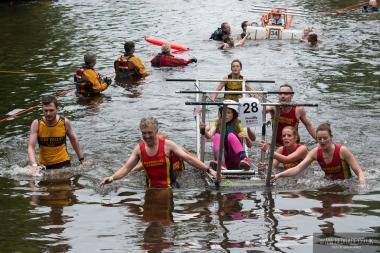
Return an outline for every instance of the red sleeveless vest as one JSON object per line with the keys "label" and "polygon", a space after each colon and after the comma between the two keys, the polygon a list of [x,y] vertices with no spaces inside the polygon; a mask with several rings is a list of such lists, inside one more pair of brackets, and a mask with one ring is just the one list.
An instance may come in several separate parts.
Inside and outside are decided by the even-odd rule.
{"label": "red sleeveless vest", "polygon": [[147,154],[144,141],[141,141],[139,145],[141,154],[141,159],[148,181],[148,186],[151,188],[170,188],[171,186],[173,173],[170,164],[170,160],[168,156],[166,156],[164,148],[165,144],[165,139],[158,138],[158,149],[157,153],[151,157]]}
{"label": "red sleeveless vest", "polygon": [[351,177],[351,173],[350,168],[346,161],[341,159],[339,154],[342,145],[340,144],[335,144],[335,147],[333,157],[331,162],[330,163],[326,163],[323,157],[322,152],[322,148],[318,146],[317,153],[317,160],[320,166],[325,173],[325,177],[332,180],[342,179],[346,179]]}
{"label": "red sleeveless vest", "polygon": [[[300,160],[296,161],[287,163],[283,163],[284,168],[287,169],[294,167],[299,164],[302,160]],[[288,152],[288,149],[284,146],[282,150],[282,155],[287,156],[291,153]],[[303,144],[295,144],[297,145],[295,151]]]}
{"label": "red sleeveless vest", "polygon": [[279,145],[283,145],[282,136],[282,132],[283,128],[287,126],[291,126],[295,128],[296,131],[298,131],[298,127],[299,121],[296,116],[296,108],[294,105],[289,112],[287,112],[281,111],[280,114],[279,118],[278,127],[276,135],[276,143]]}

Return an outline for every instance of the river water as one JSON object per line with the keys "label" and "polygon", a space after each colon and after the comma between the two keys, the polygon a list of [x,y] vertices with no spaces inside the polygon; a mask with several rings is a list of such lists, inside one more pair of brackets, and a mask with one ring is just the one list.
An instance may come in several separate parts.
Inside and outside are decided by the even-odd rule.
{"label": "river water", "polygon": [[[15,119],[0,123],[0,252],[298,252],[313,252],[313,233],[380,232],[379,169],[379,117],[380,113],[379,78],[380,29],[378,14],[370,15],[354,12],[344,15],[318,15],[356,2],[336,3],[332,1],[288,0],[281,3],[286,6],[297,6],[316,12],[309,17],[296,17],[294,27],[301,29],[310,24],[320,36],[323,46],[317,51],[297,42],[281,41],[248,41],[244,47],[225,51],[216,50],[218,43],[208,41],[209,34],[224,21],[230,22],[234,34],[240,34],[240,23],[244,20],[256,21],[260,15],[249,11],[256,5],[271,5],[273,1],[204,1],[196,0],[78,1],[70,0],[52,2],[46,1],[12,5],[0,3],[0,18],[2,37],[0,44],[0,89],[1,95],[0,114],[2,118],[17,111],[37,104],[42,94],[58,94],[73,87],[72,76],[87,51],[97,52],[98,57],[97,70],[112,75],[114,60],[122,53],[124,40],[135,40],[136,53],[146,64],[151,75],[139,85],[134,87],[112,86],[101,96],[91,100],[79,100],[72,92],[60,98],[60,113],[70,119],[87,158],[92,164],[81,167],[74,161],[73,176],[70,180],[31,178],[26,175],[28,133],[31,121],[41,116],[42,110],[34,110]],[[176,90],[193,89],[193,84],[184,82],[166,82],[165,78],[221,78],[229,72],[229,64],[235,57],[243,61],[243,74],[251,79],[275,80],[277,84],[257,84],[254,88],[275,91],[281,83],[288,82],[295,88],[294,101],[319,103],[318,109],[307,109],[307,114],[315,126],[327,120],[331,122],[335,141],[347,145],[359,160],[367,178],[367,189],[359,190],[355,179],[332,186],[322,178],[322,174],[314,163],[305,173],[292,179],[280,180],[272,189],[254,188],[214,190],[206,188],[201,172],[188,168],[180,180],[182,187],[171,191],[145,190],[144,175],[136,174],[101,189],[98,184],[100,179],[116,170],[126,159],[140,139],[138,123],[143,116],[153,115],[158,118],[161,130],[179,144],[194,151],[195,147],[193,108],[184,104],[185,100],[193,100],[192,96],[176,94]],[[150,67],[149,59],[160,48],[144,42],[144,36],[151,36],[190,46],[191,50],[182,57],[198,57],[198,63],[183,68],[159,70]],[[302,126],[301,137],[309,146],[316,146]],[[217,84],[205,83],[202,88],[213,89]]]}

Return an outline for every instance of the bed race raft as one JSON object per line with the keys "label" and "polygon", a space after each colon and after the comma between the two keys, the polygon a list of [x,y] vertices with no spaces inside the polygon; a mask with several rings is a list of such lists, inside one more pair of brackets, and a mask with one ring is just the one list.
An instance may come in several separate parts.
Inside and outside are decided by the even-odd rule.
{"label": "bed race raft", "polygon": [[260,6],[256,6],[250,11],[257,13],[263,13],[258,23],[255,22],[248,26],[247,29],[248,36],[247,39],[256,40],[298,40],[302,39],[303,35],[303,29],[294,29],[292,26],[293,19],[297,16],[300,17],[307,17],[309,13],[303,10],[297,8],[293,8],[277,7],[273,8]]}
{"label": "bed race raft", "polygon": [[[219,189],[223,188],[240,187],[246,188],[272,186],[271,180],[274,155],[276,144],[276,135],[272,134],[270,149],[269,153],[249,148],[244,141],[242,142],[246,154],[249,159],[254,158],[254,162],[250,166],[243,169],[238,167],[228,168],[224,167],[226,156],[226,145],[225,141],[220,141],[217,148],[207,145],[209,141],[201,131],[200,127],[203,122],[210,124],[209,116],[211,112],[219,111],[221,120],[220,131],[220,140],[225,140],[227,131],[226,122],[227,109],[234,106],[239,108],[239,119],[243,127],[248,129],[260,136],[261,141],[266,140],[266,129],[272,125],[272,133],[276,133],[279,119],[279,110],[276,110],[272,123],[266,119],[266,106],[272,106],[276,107],[283,106],[306,106],[315,107],[319,105],[308,103],[273,103],[268,100],[268,96],[277,95],[281,92],[275,91],[251,90],[246,90],[246,83],[275,83],[275,81],[267,80],[252,80],[248,79],[238,80],[228,80],[235,82],[242,82],[243,91],[223,91],[205,90],[201,89],[201,83],[216,83],[225,81],[226,80],[208,79],[166,79],[167,81],[184,82],[193,82],[195,86],[195,90],[181,90],[175,93],[196,95],[194,101],[186,101],[185,104],[195,106],[194,111],[196,146],[196,157],[203,162],[210,162],[216,159],[216,178],[207,172],[206,181],[209,187]],[[218,102],[214,102],[209,99],[212,93],[241,95],[241,97],[238,101],[226,100]],[[267,164],[266,169],[260,169],[255,165],[261,162]],[[218,106],[220,110],[215,110]]]}

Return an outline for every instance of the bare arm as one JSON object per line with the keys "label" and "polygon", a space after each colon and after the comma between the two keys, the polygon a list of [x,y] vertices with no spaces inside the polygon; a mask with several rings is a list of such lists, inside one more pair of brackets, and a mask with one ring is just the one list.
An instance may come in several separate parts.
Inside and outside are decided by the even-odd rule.
{"label": "bare arm", "polygon": [[344,146],[341,147],[340,152],[341,158],[342,158],[346,161],[357,176],[360,184],[364,185],[365,183],[365,177],[362,169],[357,160],[354,156],[350,151],[349,149]]}
{"label": "bare arm", "polygon": [[144,169],[143,165],[141,161],[139,161],[135,167],[130,171],[132,172],[136,172],[140,171]]}
{"label": "bare arm", "polygon": [[309,133],[312,137],[312,138],[316,139],[316,130],[313,126],[310,120],[307,116],[305,111],[303,107],[299,107],[298,106],[299,110],[300,119],[305,126]]}
{"label": "bare arm", "polygon": [[284,163],[288,163],[298,161],[303,159],[307,156],[308,152],[307,147],[303,145],[296,150],[292,153],[287,156],[282,155],[282,152],[275,152],[274,154],[274,158],[278,160],[279,162]]}
{"label": "bare arm", "polygon": [[214,135],[216,131],[217,130],[213,127],[211,127],[207,129],[205,123],[201,122],[200,124],[200,128],[201,134],[203,130],[204,131],[204,135],[206,139],[211,139]]}
{"label": "bare arm", "polygon": [[242,46],[243,46],[246,40],[249,35],[248,31],[245,36],[245,37],[238,41],[235,45],[235,47]]}
{"label": "bare arm", "polygon": [[292,168],[286,170],[273,176],[273,179],[277,179],[281,177],[287,177],[294,176],[298,174],[310,165],[316,158],[317,148],[316,148],[311,151],[308,154],[304,160],[296,166]]}
{"label": "bare arm", "polygon": [[28,156],[29,162],[31,165],[36,163],[35,154],[35,146],[37,142],[38,132],[38,120],[34,120],[31,125],[30,134],[28,144]]}
{"label": "bare arm", "polygon": [[129,172],[136,166],[140,159],[140,150],[138,144],[133,151],[130,157],[124,165],[115,172],[112,176],[104,178],[101,182],[100,184],[103,185],[111,183],[114,180],[120,179],[128,175]]}
{"label": "bare arm", "polygon": [[66,133],[70,140],[72,146],[77,155],[78,158],[81,164],[84,160],[82,159],[83,157],[78,139],[76,135],[73,131],[72,129],[71,122],[67,119],[65,117],[65,123]]}
{"label": "bare arm", "polygon": [[[220,82],[216,89],[216,91],[218,91],[222,90],[225,86],[225,82],[223,81],[221,82]],[[212,101],[216,101],[215,100],[218,95],[217,93],[212,93],[211,96],[210,100],[211,99]],[[228,79],[228,78],[227,76],[222,79],[226,80]]]}
{"label": "bare arm", "polygon": [[201,170],[206,171],[208,170],[208,166],[199,160],[195,157],[186,152],[180,147],[173,142],[169,140],[166,140],[166,145],[168,146],[169,152],[171,151],[175,154],[180,158],[188,163],[192,166]]}

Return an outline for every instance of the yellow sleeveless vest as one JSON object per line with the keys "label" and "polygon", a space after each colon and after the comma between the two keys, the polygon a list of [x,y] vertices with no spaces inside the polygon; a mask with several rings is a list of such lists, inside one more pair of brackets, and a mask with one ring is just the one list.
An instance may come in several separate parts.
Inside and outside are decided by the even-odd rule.
{"label": "yellow sleeveless vest", "polygon": [[70,161],[70,157],[67,151],[66,138],[65,119],[61,116],[55,126],[47,126],[45,121],[43,119],[39,120],[38,131],[39,155],[39,164],[43,165],[48,166],[60,163],[67,161]]}
{"label": "yellow sleeveless vest", "polygon": [[[242,82],[236,82],[228,81],[229,80],[225,81],[225,90],[228,91],[242,91]],[[241,94],[224,94],[224,98],[227,99],[238,101],[242,96]],[[228,74],[228,79],[231,79],[232,77],[231,73],[229,76]],[[239,79],[243,79],[243,75],[242,77],[240,74]]]}

